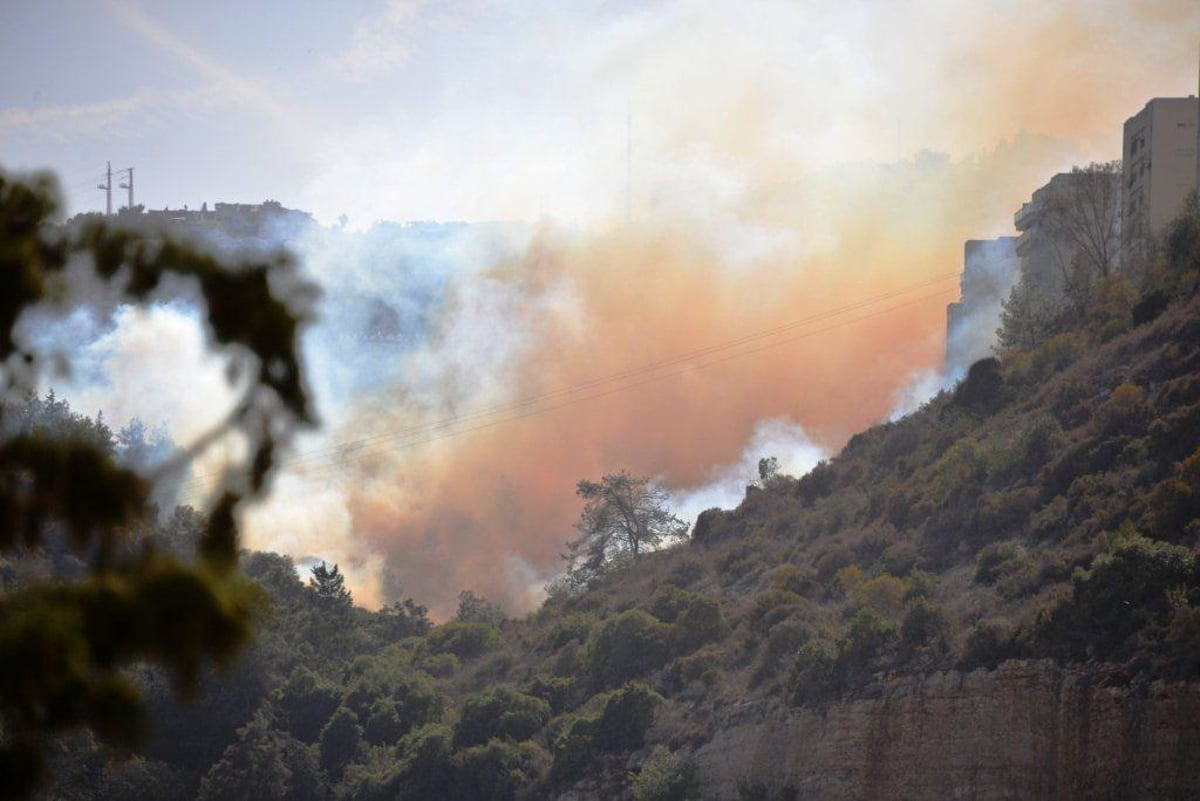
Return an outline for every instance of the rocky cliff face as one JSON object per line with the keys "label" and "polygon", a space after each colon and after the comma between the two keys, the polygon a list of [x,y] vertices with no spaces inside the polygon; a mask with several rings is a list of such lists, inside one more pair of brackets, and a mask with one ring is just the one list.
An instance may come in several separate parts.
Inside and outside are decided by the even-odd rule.
{"label": "rocky cliff face", "polygon": [[1051,661],[1013,661],[992,672],[949,672],[885,681],[859,697],[816,710],[802,709],[767,715],[746,709],[731,713],[729,722],[696,754],[707,798],[736,798],[738,780],[758,780],[774,797],[842,801],[1053,799],[1063,801],[1171,800],[1200,799],[1200,685],[1157,683],[1131,686],[1083,669],[1057,667]]}

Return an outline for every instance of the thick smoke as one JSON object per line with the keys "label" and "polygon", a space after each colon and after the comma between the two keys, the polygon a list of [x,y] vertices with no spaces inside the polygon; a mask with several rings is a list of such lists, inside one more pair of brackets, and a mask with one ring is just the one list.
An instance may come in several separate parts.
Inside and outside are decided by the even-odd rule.
{"label": "thick smoke", "polygon": [[[944,303],[956,296],[962,240],[993,217],[988,199],[1017,189],[1061,159],[1060,143],[1028,137],[959,163],[930,153],[901,164],[846,167],[813,174],[804,182],[746,189],[728,205],[692,202],[681,212],[661,204],[652,218],[591,232],[547,224],[503,242],[440,265],[418,255],[394,265],[395,287],[379,269],[356,272],[353,261],[370,262],[370,247],[321,268],[348,270],[345,280],[399,310],[414,287],[426,286],[421,322],[401,344],[345,342],[348,331],[360,330],[371,303],[355,302],[322,323],[315,336],[341,346],[313,356],[316,381],[335,402],[327,442],[357,444],[300,461],[250,527],[253,544],[348,561],[360,598],[386,602],[393,586],[447,615],[459,590],[472,588],[519,610],[535,604],[545,581],[561,568],[559,556],[579,511],[573,485],[621,469],[662,479],[689,517],[702,505],[735,503],[764,455],[782,458],[785,472],[800,473],[856,430],[888,415],[894,393],[915,367],[938,365],[943,357]],[[286,511],[310,497],[321,501],[299,522]],[[360,392],[330,379],[340,369]],[[404,264],[426,264],[420,276]]]}
{"label": "thick smoke", "polygon": [[[765,455],[796,459],[784,472],[796,472],[861,428],[888,416],[906,386],[911,407],[943,382],[945,304],[956,297],[964,240],[1011,233],[1011,214],[1054,171],[1117,153],[1121,121],[1150,97],[1192,85],[1192,50],[1200,14],[1190,0],[1124,6],[1016,1],[988,5],[942,2],[862,8],[842,3],[664,4],[622,14],[518,14],[477,42],[461,18],[443,28],[487,70],[433,80],[414,128],[411,108],[396,108],[305,135],[326,143],[308,195],[294,202],[328,219],[426,216],[530,219],[546,208],[552,218],[537,225],[316,232],[297,242],[305,269],[327,289],[306,352],[326,429],[300,445],[268,503],[248,514],[248,545],[342,563],[359,601],[374,604],[410,594],[444,618],[461,589],[474,589],[519,612],[535,605],[579,514],[575,483],[621,469],[661,479],[688,514],[707,502],[733,502],[749,466]],[[108,394],[148,421],[191,431],[193,408],[143,412],[158,385],[171,392],[174,359],[162,359]],[[122,333],[105,353],[106,365],[153,351],[154,342]],[[632,117],[632,186],[625,184],[626,121]]]}

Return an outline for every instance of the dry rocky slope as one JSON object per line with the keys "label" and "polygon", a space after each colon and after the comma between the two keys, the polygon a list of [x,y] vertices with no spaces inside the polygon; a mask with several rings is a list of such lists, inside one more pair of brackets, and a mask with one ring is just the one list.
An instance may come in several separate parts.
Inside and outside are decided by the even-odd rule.
{"label": "dry rocky slope", "polygon": [[796,798],[847,801],[862,799],[969,799],[973,801],[1131,799],[1196,799],[1200,791],[1200,683],[1152,682],[1135,688],[1099,685],[1087,669],[1056,666],[1051,660],[1011,660],[992,671],[953,671],[893,678],[854,698],[818,709],[791,709],[760,716],[734,715],[696,755],[707,798],[734,798],[746,775],[757,776],[766,790],[780,798],[789,787]]}
{"label": "dry rocky slope", "polygon": [[[750,494],[738,510],[704,514],[688,547],[633,569],[572,603],[603,620],[677,588],[719,599],[728,631],[697,655],[681,657],[661,674],[641,673],[668,698],[649,739],[692,753],[702,799],[1200,799],[1200,621],[1195,560],[1200,532],[1200,300],[1194,294],[1155,319],[1119,329],[1066,331],[1030,352],[1008,354],[908,419],[863,432],[835,459],[799,481],[784,479]],[[589,793],[584,782],[562,798],[599,798],[612,789]],[[720,674],[705,677],[691,664],[704,655]]]}

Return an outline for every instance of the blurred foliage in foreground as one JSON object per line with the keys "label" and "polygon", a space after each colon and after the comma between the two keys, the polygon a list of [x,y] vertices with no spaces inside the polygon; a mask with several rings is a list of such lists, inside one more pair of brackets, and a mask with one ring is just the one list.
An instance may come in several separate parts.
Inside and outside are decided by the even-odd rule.
{"label": "blurred foliage in foreground", "polygon": [[[26,794],[39,778],[48,736],[82,726],[112,744],[135,745],[144,731],[142,696],[126,667],[136,664],[161,665],[184,693],[195,691],[205,662],[229,663],[248,637],[259,594],[237,574],[237,505],[264,493],[276,450],[287,443],[296,427],[314,422],[298,356],[298,336],[313,289],[298,278],[287,256],[231,265],[169,238],[126,231],[95,219],[73,226],[55,225],[56,193],[49,177],[17,180],[0,174],[0,475],[0,549],[18,556],[44,549],[70,549],[85,567],[75,578],[56,577],[5,587],[0,599],[0,794]],[[131,534],[150,522],[152,479],[119,462],[103,429],[61,414],[56,427],[48,416],[31,413],[37,387],[55,368],[54,358],[28,347],[20,325],[25,312],[62,316],[84,303],[145,305],[181,292],[203,309],[202,320],[211,348],[225,357],[241,391],[240,400],[221,425],[179,458],[186,458],[225,435],[242,436],[250,454],[244,469],[232,468],[219,481],[219,495],[195,542],[195,559],[186,559]]]}

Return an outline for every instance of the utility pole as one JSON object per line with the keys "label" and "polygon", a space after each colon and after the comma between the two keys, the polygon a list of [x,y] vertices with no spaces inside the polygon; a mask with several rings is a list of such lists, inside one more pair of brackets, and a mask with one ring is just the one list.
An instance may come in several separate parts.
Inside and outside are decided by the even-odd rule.
{"label": "utility pole", "polygon": [[130,167],[119,172],[128,172],[128,183],[121,183],[119,188],[128,189],[128,202],[127,206],[132,212],[134,205],[134,179],[133,172],[134,168]]}
{"label": "utility pole", "polygon": [[96,187],[106,192],[106,216],[111,216],[112,212],[112,177],[111,162],[107,162],[106,177],[106,183]]}

